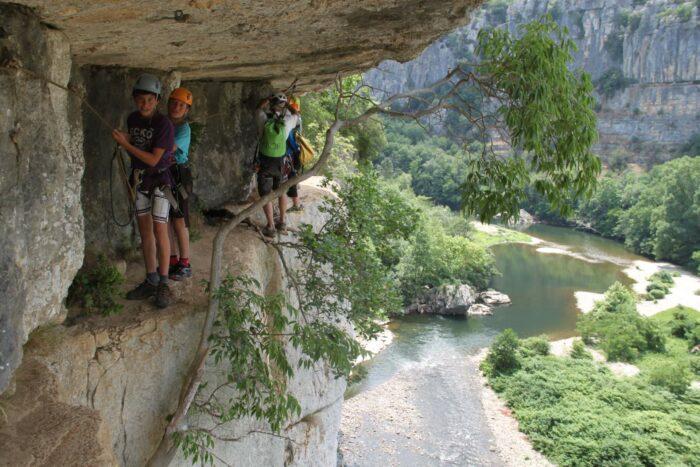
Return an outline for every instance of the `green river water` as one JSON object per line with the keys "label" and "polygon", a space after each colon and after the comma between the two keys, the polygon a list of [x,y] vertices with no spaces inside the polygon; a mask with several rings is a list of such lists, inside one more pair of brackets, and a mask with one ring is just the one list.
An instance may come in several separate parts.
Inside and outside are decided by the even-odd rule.
{"label": "green river water", "polygon": [[[365,380],[349,388],[346,397],[348,410],[367,404],[398,387],[408,387],[401,393],[411,410],[417,413],[423,435],[406,437],[401,433],[382,433],[382,417],[393,416],[379,414],[357,433],[345,433],[346,452],[355,452],[360,445],[373,452],[371,460],[346,456],[346,465],[471,465],[484,466],[499,465],[499,460],[492,451],[492,438],[479,403],[479,386],[475,384],[475,364],[465,363],[504,329],[513,328],[522,338],[545,333],[553,340],[576,335],[575,325],[577,313],[574,292],[579,290],[602,293],[617,280],[628,285],[632,281],[621,271],[634,260],[642,258],[627,251],[619,243],[569,229],[536,224],[525,232],[543,240],[541,244],[506,244],[493,247],[497,267],[502,275],[492,280],[492,287],[509,295],[513,302],[510,306],[497,308],[493,316],[463,318],[451,318],[439,316],[409,316],[393,322],[394,342],[367,364],[368,374]],[[538,252],[542,247],[567,250],[576,256]],[[384,441],[397,449],[387,451],[382,448]]]}

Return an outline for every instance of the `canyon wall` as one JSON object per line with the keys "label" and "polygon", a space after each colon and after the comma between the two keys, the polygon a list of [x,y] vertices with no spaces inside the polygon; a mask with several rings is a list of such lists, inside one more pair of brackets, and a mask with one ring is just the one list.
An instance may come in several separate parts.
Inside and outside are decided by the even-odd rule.
{"label": "canyon wall", "polygon": [[[393,94],[423,87],[439,79],[459,62],[473,62],[478,31],[490,27],[505,27],[515,34],[521,24],[538,19],[547,12],[561,25],[568,28],[579,49],[574,55],[576,67],[581,67],[590,74],[599,89],[606,83],[611,92],[598,92],[598,112],[600,140],[594,151],[605,156],[620,150],[636,162],[651,163],[671,158],[698,130],[700,122],[700,28],[697,2],[664,0],[495,0],[481,8],[471,23],[447,35],[424,51],[422,55],[409,62],[386,61],[365,75],[370,85]],[[618,79],[611,78],[612,73],[619,70]]]}

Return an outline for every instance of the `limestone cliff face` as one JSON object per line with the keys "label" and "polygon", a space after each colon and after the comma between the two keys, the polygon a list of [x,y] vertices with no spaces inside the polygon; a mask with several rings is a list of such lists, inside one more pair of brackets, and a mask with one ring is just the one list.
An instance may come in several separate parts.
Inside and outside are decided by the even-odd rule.
{"label": "limestone cliff face", "polygon": [[[30,332],[41,324],[63,319],[62,302],[66,291],[83,260],[83,215],[80,203],[80,182],[83,172],[81,148],[82,132],[78,102],[59,89],[12,71],[0,71],[0,152],[2,168],[0,172],[0,384],[0,393],[10,380],[12,370],[21,359],[22,346]],[[60,33],[45,29],[29,11],[0,4],[0,51],[23,57],[23,63],[59,83],[66,84],[70,76],[69,45]]]}
{"label": "limestone cliff face", "polygon": [[669,157],[697,131],[700,113],[700,39],[699,14],[696,2],[611,0],[517,0],[507,5],[502,1],[499,7],[484,6],[470,24],[444,37],[415,60],[403,64],[393,61],[383,62],[377,69],[365,74],[369,83],[379,89],[386,89],[394,93],[425,86],[444,76],[447,71],[461,60],[471,61],[479,30],[485,27],[505,26],[513,32],[523,23],[536,20],[548,11],[560,25],[568,27],[579,48],[574,62],[597,80],[610,70],[619,69],[629,82],[609,96],[599,96],[600,107],[598,112],[600,139],[597,151],[606,155],[620,148],[635,156],[638,161]]}
{"label": "limestone cliff face", "polygon": [[[123,127],[131,106],[131,86],[136,76],[147,70],[163,79],[166,90],[185,82],[195,93],[194,122],[200,123],[192,156],[198,206],[211,207],[224,201],[244,199],[250,192],[255,139],[252,114],[258,99],[298,78],[299,91],[327,85],[338,75],[363,71],[386,58],[408,59],[443,33],[466,22],[479,0],[399,1],[306,0],[282,3],[270,1],[196,0],[185,2],[105,2],[23,0],[0,4],[0,65],[13,61],[32,72],[0,67],[0,152],[2,156],[0,226],[0,393],[8,387],[13,371],[21,360],[22,348],[30,333],[39,326],[63,319],[63,300],[86,251],[108,253],[132,250],[138,245],[133,226],[122,228],[112,224],[112,208],[119,220],[125,221],[124,196],[112,157],[114,144],[109,136],[111,127]],[[72,87],[108,121],[104,124],[73,94],[54,86],[35,75]]]}
{"label": "limestone cliff face", "polygon": [[[185,372],[192,360],[204,317],[204,294],[193,291],[200,285],[191,282],[177,285],[174,291],[179,303],[162,312],[131,310],[124,315],[108,319],[102,318],[71,327],[58,326],[34,333],[27,344],[23,364],[18,368],[13,395],[0,398],[7,417],[6,423],[0,425],[0,450],[9,465],[106,465],[141,466],[150,457],[161,437],[169,415],[174,411]],[[287,386],[300,403],[303,412],[290,421],[279,437],[267,435],[269,427],[250,418],[223,425],[218,434],[235,441],[216,441],[215,454],[237,466],[326,466],[335,465],[337,436],[346,381],[334,377],[327,366],[318,363],[314,368],[298,371]],[[261,240],[260,234],[248,229],[238,229],[230,235],[225,249],[223,269],[257,279],[265,293],[285,292],[290,289],[277,250]],[[303,214],[290,216],[290,228],[302,223],[318,226],[325,221],[318,209],[328,191],[306,185],[301,188],[306,208]],[[212,385],[222,375],[211,361],[207,379]],[[190,425],[211,426],[211,420],[189,419]],[[287,255],[285,261],[289,268],[298,267],[294,255]],[[192,465],[179,456],[173,465]],[[211,240],[214,228],[205,232],[206,239]],[[287,351],[294,362],[294,351]]]}
{"label": "limestone cliff face", "polygon": [[481,0],[367,0],[360,2],[349,0],[294,0],[281,3],[273,1],[193,0],[186,2],[151,1],[146,3],[133,0],[110,3],[75,0],[56,2],[45,0],[20,0],[16,2],[35,8],[42,20],[64,31],[72,46],[72,52],[78,63],[138,68],[179,69],[185,79],[235,79],[241,81],[270,81],[287,86],[293,78],[300,78],[299,85],[307,88],[330,83],[337,73],[347,73],[372,67],[385,58],[409,59],[443,33],[465,23],[471,10],[480,4]]}

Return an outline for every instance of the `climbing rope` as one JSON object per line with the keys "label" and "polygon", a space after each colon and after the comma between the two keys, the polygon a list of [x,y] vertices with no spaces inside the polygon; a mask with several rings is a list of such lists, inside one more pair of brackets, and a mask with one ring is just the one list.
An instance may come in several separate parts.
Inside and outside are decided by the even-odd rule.
{"label": "climbing rope", "polygon": [[[111,216],[114,223],[120,227],[125,227],[131,224],[135,216],[135,204],[136,192],[129,182],[129,179],[124,159],[121,154],[121,146],[115,144],[115,148],[110,163],[109,183]],[[114,172],[115,159],[119,168],[120,178],[121,178],[129,198],[128,217],[127,221],[122,223],[117,219],[115,211],[114,194],[113,179],[114,181],[113,170]]]}

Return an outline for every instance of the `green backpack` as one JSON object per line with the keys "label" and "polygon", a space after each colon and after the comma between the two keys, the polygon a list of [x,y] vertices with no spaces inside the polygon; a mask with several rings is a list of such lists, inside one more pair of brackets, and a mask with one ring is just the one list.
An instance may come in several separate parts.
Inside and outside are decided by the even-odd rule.
{"label": "green backpack", "polygon": [[284,117],[280,116],[268,115],[268,118],[264,125],[260,146],[260,152],[264,155],[270,157],[281,157],[285,155],[286,151],[286,146],[287,136],[285,129]]}

